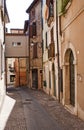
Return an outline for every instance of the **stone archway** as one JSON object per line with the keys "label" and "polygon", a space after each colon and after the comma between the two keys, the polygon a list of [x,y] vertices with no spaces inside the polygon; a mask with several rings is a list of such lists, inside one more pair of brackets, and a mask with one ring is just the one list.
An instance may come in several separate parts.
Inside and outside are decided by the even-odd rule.
{"label": "stone archway", "polygon": [[[70,111],[71,112],[76,115],[77,115],[77,58],[76,51],[72,43],[70,42],[68,43],[67,43],[63,52],[63,67],[62,65],[63,69],[63,97],[62,102]],[[72,87],[72,83],[73,85],[75,87]]]}
{"label": "stone archway", "polygon": [[74,108],[75,104],[75,70],[74,61],[74,57],[73,53],[71,49],[67,49],[67,51],[66,51],[64,59],[65,63],[65,104],[68,105],[72,105]]}

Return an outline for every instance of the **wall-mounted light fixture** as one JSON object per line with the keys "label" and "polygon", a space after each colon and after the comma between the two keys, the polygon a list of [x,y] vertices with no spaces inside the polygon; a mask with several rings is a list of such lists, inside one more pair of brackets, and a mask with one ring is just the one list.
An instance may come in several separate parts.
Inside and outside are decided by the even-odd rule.
{"label": "wall-mounted light fixture", "polygon": [[42,49],[42,42],[37,43],[38,42],[31,42],[30,44],[32,48],[36,43],[37,45],[40,49],[41,47]]}

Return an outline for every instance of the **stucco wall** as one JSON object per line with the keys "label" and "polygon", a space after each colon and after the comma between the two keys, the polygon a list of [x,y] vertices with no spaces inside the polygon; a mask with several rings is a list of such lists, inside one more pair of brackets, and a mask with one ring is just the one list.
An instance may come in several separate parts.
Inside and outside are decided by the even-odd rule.
{"label": "stucco wall", "polygon": [[[11,35],[6,35],[6,57],[24,57],[28,56],[28,36],[20,35],[13,35],[9,34]],[[22,44],[19,46],[14,46],[13,47],[12,42],[19,42]]]}
{"label": "stucco wall", "polygon": [[84,86],[83,88],[84,84],[84,59],[83,61],[84,53],[84,29],[83,25],[84,21],[84,1],[82,0],[81,1],[77,0],[73,0],[72,3],[64,17],[63,15],[61,18],[62,18],[61,21],[63,37],[63,41],[61,45],[62,49],[62,64],[63,62],[63,56],[65,48],[70,48],[71,44],[70,46],[71,43],[74,49],[74,52],[73,53],[77,54],[75,55],[74,56],[76,60],[76,64],[77,68],[75,73],[77,73],[77,77],[74,78],[78,78],[76,80],[76,85],[77,91],[76,95],[77,101],[77,109],[78,113],[81,118],[84,118]]}

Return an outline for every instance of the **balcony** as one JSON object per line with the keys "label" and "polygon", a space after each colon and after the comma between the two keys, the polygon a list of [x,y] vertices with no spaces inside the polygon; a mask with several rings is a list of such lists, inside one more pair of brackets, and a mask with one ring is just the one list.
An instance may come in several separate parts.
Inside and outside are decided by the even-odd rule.
{"label": "balcony", "polygon": [[53,4],[50,3],[49,8],[49,14],[47,22],[47,23],[49,27],[52,21],[53,23],[54,17],[54,9]]}
{"label": "balcony", "polygon": [[49,45],[48,52],[48,57],[50,60],[55,57],[55,45],[56,44],[52,43]]}

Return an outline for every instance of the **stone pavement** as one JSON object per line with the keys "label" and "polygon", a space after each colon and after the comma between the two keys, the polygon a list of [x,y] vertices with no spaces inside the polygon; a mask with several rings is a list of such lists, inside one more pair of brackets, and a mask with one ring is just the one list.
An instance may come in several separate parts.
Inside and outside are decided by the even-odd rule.
{"label": "stone pavement", "polygon": [[[55,122],[57,127],[56,128],[56,129],[52,127],[54,129],[50,129],[46,127],[46,129],[43,128],[42,130],[59,130],[61,127],[61,130],[84,130],[84,121],[81,120],[75,116],[69,113],[58,101],[53,99],[53,98],[46,94],[42,91],[37,90],[33,90],[26,88],[18,88],[14,89],[10,89],[9,94],[12,98],[16,99],[16,104],[11,114],[6,126],[5,130],[39,130],[41,130],[36,128],[34,129],[33,125],[36,127],[37,124],[39,126],[38,128],[40,128],[39,123],[35,124],[33,123],[35,123],[33,119],[34,117],[32,117],[33,116],[35,116],[36,120],[38,121],[37,116],[38,118],[39,116],[39,120],[41,119],[39,115],[41,114],[40,111],[37,112],[37,109],[42,109],[42,112],[44,112],[43,109],[44,109],[46,113],[45,116],[48,115],[49,119],[52,118],[53,122]],[[34,104],[32,103],[34,106],[29,107],[28,104],[32,104],[31,103],[31,100],[35,101],[34,102]],[[26,116],[27,114],[27,110],[30,114],[30,111],[32,113],[29,115],[30,117]],[[48,120],[47,116],[46,118],[45,118],[40,121],[44,123],[44,121],[45,119]],[[31,124],[27,124],[28,120],[30,120]],[[26,103],[27,103],[28,103],[27,106]],[[36,113],[38,114],[36,116]],[[29,97],[26,96],[28,95]],[[31,111],[31,108],[32,110],[32,112]],[[30,125],[31,127],[28,126]],[[35,105],[36,103],[36,107]],[[36,110],[34,110],[35,108]],[[42,115],[41,116],[42,118]],[[50,125],[50,122],[49,123]]]}
{"label": "stone pavement", "polygon": [[12,112],[10,115],[9,119],[5,128],[5,130],[27,130],[26,127],[26,123],[24,113],[23,106],[20,94],[18,93],[18,89],[11,89],[13,88],[9,89],[8,94],[9,96],[16,100],[16,103]]}

